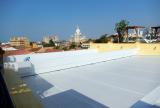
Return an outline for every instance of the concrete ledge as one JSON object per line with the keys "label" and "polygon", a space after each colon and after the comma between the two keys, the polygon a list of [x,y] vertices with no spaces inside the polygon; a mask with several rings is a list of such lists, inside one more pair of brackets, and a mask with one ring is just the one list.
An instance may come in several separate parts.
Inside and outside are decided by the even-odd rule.
{"label": "concrete ledge", "polygon": [[[117,51],[102,53],[98,53],[93,50],[82,51],[70,52],[63,53],[59,55],[56,54],[58,53],[52,53],[52,55],[48,54],[48,55],[44,56],[44,54],[39,54],[38,57],[34,55],[27,55],[30,57],[30,61],[26,61],[16,62],[12,63],[8,62],[8,66],[6,62],[5,64],[5,68],[12,68],[13,66],[13,69],[18,71],[18,73],[22,76],[34,75],[54,71],[71,68],[75,67],[82,66],[90,64],[102,62],[111,60],[126,57],[136,55],[137,51],[137,49],[130,49],[126,50]],[[23,59],[25,59],[26,56],[24,55]],[[17,56],[17,61],[19,61]],[[22,56],[19,58],[22,59]]]}

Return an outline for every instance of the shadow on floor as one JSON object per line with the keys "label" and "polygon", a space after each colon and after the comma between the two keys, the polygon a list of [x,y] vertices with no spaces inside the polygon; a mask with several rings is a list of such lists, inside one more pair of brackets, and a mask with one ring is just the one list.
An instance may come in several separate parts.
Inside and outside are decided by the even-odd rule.
{"label": "shadow on floor", "polygon": [[64,91],[54,95],[44,98],[43,98],[42,102],[45,108],[110,108],[106,106],[86,96],[72,89],[69,90],[65,91]]}
{"label": "shadow on floor", "polygon": [[139,101],[137,102],[133,105],[129,108],[160,108],[160,106],[152,105],[142,101]]}
{"label": "shadow on floor", "polygon": [[[51,84],[39,75],[36,74],[32,76],[26,76],[22,78],[28,86],[32,91],[35,96],[40,100],[44,107],[45,108],[110,108],[106,106],[84,95],[80,93],[79,92],[72,89],[64,91],[59,90],[52,84]],[[25,72],[26,75],[28,71],[29,72],[33,73],[35,72],[33,63],[31,66],[27,67],[23,67],[19,68],[19,72],[21,73]]]}

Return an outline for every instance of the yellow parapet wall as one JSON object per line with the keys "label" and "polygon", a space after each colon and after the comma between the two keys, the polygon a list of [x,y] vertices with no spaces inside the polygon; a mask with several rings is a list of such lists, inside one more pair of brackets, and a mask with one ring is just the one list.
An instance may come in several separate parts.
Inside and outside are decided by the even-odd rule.
{"label": "yellow parapet wall", "polygon": [[114,51],[119,50],[127,49],[136,48],[136,44],[132,44],[120,43],[121,44],[113,43],[108,43],[104,44],[98,43],[91,43],[90,46],[91,49],[96,49],[100,52]]}
{"label": "yellow parapet wall", "polygon": [[139,51],[139,53],[138,51],[139,55],[160,55],[160,44],[140,44],[138,45]]}
{"label": "yellow parapet wall", "polygon": [[139,55],[160,55],[160,44],[155,44],[149,43],[151,44],[143,43],[90,43],[90,48],[92,49],[96,49],[100,52],[106,52],[120,50],[135,48],[138,48],[139,49],[138,52]]}

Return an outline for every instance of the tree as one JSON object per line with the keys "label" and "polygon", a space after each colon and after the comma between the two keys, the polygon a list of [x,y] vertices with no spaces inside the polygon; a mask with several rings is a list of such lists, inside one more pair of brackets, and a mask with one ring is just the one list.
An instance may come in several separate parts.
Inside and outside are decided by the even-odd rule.
{"label": "tree", "polygon": [[51,38],[49,41],[49,45],[51,46],[55,46],[55,44]]}
{"label": "tree", "polygon": [[96,41],[93,39],[89,38],[88,40],[83,43],[88,43]]}
{"label": "tree", "polygon": [[118,42],[123,42],[123,38],[126,32],[126,29],[129,24],[129,21],[125,20],[121,20],[120,22],[116,23],[115,28],[115,29],[118,34]]}
{"label": "tree", "polygon": [[72,42],[69,48],[72,49],[76,48],[76,43]]}
{"label": "tree", "polygon": [[95,40],[95,43],[107,43],[108,41],[108,37],[107,39],[108,34],[105,34],[103,35],[98,39]]}
{"label": "tree", "polygon": [[42,42],[42,45],[45,47],[55,47],[55,44],[52,39],[48,41],[50,42],[48,43]]}

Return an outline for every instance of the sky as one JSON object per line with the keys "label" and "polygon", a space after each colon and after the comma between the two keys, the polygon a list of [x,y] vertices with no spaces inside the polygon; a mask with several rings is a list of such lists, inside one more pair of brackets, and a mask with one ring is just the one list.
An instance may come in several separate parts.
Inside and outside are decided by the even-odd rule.
{"label": "sky", "polygon": [[74,34],[77,24],[80,28],[82,34],[89,38],[97,38],[104,34],[111,34],[115,33],[114,29],[116,23],[123,19],[129,20],[130,25],[139,25],[147,27],[160,25],[160,12],[157,10],[160,10],[160,0],[0,0],[0,41],[5,42],[9,41],[10,37],[15,36],[24,36],[28,37],[30,41],[41,41],[43,36],[53,35],[57,35],[61,40],[68,40],[72,34]]}

